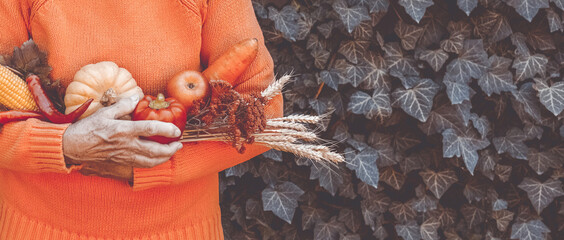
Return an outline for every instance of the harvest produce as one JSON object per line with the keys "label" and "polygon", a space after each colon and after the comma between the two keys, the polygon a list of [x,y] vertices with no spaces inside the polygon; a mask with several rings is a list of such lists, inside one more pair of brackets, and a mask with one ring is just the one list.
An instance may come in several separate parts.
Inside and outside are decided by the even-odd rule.
{"label": "harvest produce", "polygon": [[106,61],[87,65],[81,68],[75,75],[73,80],[67,88],[64,100],[67,114],[75,110],[84,102],[89,98],[93,98],[94,100],[88,109],[80,118],[81,119],[90,115],[102,107],[111,105],[118,100],[116,99],[130,97],[134,95],[138,95],[140,99],[144,97],[142,89],[138,87],[130,72],[123,68],[118,67],[115,63]]}
{"label": "harvest produce", "polygon": [[0,124],[4,124],[15,121],[21,121],[26,120],[32,118],[34,118],[42,120],[47,120],[47,118],[43,115],[39,113],[33,111],[17,110],[12,110],[8,111],[0,112]]}
{"label": "harvest produce", "polygon": [[30,92],[24,80],[23,80],[14,73],[4,66],[0,65],[0,103],[6,106],[7,108],[17,110],[24,110],[37,111],[38,109]]}
{"label": "harvest produce", "polygon": [[203,71],[203,75],[209,80],[223,80],[229,82],[230,84],[234,84],[241,74],[246,70],[256,57],[258,52],[258,40],[255,38],[250,38],[240,42],[231,47],[216,60],[208,66],[208,68]]}
{"label": "harvest produce", "polygon": [[[136,121],[143,120],[156,120],[164,122],[169,122],[174,124],[182,131],[184,130],[187,118],[186,109],[180,102],[173,98],[165,98],[164,94],[159,93],[157,97],[146,95],[138,104],[133,113],[132,120]],[[146,138],[164,144],[179,140],[181,138],[170,138],[159,136],[152,136]]]}
{"label": "harvest produce", "polygon": [[168,82],[167,87],[167,93],[172,97],[185,106],[188,112],[191,109],[195,101],[201,100],[205,101],[209,97],[210,89],[207,81],[204,77],[200,72],[188,70],[181,72],[176,75]]}
{"label": "harvest produce", "polygon": [[93,100],[92,98],[89,99],[73,111],[65,115],[59,112],[52,103],[41,85],[39,77],[36,75],[29,75],[26,79],[29,88],[39,109],[44,116],[52,122],[60,124],[65,123],[71,123],[76,121],[89,107]]}

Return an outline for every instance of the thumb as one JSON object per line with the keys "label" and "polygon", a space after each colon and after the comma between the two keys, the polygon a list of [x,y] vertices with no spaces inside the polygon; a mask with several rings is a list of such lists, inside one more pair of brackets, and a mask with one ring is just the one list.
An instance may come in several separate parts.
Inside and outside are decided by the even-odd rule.
{"label": "thumb", "polygon": [[103,116],[114,119],[117,119],[129,114],[134,111],[137,105],[140,100],[138,95],[136,93],[135,95],[125,98],[121,98],[118,102],[111,106],[105,108],[103,113]]}

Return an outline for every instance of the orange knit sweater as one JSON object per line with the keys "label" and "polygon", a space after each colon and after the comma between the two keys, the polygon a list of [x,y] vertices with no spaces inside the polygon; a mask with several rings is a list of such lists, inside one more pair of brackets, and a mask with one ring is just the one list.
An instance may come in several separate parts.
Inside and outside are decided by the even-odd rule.
{"label": "orange knit sweater", "polygon": [[[209,142],[185,145],[170,161],[151,169],[135,169],[133,188],[124,182],[98,177],[88,177],[65,167],[62,151],[62,135],[68,125],[60,125],[34,120],[6,124],[0,132],[0,232],[1,240],[22,239],[62,240],[71,239],[223,239],[220,216],[217,172],[247,160],[267,150],[259,146],[249,146],[245,154],[240,154],[228,144]],[[49,56],[49,62],[53,68],[52,77],[68,85],[76,72],[84,65],[101,61],[113,61],[130,71],[146,94],[154,95],[165,90],[166,81],[176,73],[185,69],[201,70],[230,46],[245,38],[256,37],[261,42],[258,56],[251,66],[234,84],[237,90],[244,93],[257,92],[266,87],[273,79],[273,62],[265,46],[250,0],[5,0],[0,0],[0,54],[10,53],[13,46],[18,46],[31,37]],[[267,113],[271,117],[282,115],[282,100],[279,96],[270,103]]]}

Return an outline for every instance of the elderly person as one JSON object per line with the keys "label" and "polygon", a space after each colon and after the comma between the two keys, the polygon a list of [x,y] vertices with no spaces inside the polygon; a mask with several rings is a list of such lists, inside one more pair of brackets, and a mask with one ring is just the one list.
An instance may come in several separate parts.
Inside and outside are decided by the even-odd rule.
{"label": "elderly person", "polygon": [[[223,239],[218,192],[218,172],[247,160],[267,150],[263,147],[250,145],[244,155],[240,154],[228,144],[216,142],[206,142],[184,145],[176,141],[165,145],[138,138],[153,133],[169,137],[179,136],[181,131],[172,124],[154,121],[140,123],[117,119],[132,112],[139,99],[121,99],[121,101],[73,124],[54,124],[33,119],[6,124],[0,132],[0,239],[64,240],[69,239]],[[201,70],[216,59],[229,47],[243,39],[254,37],[260,40],[258,57],[234,85],[236,90],[242,93],[260,92],[273,80],[273,62],[266,48],[250,0],[72,0],[0,0],[0,54],[9,54],[13,48],[32,38],[42,50],[48,53],[52,79],[60,79],[65,86],[71,82],[75,72],[85,65],[102,61],[111,61],[130,71],[145,94],[154,95],[165,91],[167,80],[182,70]],[[267,108],[267,116],[281,116],[282,100],[279,95]],[[86,176],[77,171],[77,165],[101,166],[91,168],[89,173],[100,176]]]}

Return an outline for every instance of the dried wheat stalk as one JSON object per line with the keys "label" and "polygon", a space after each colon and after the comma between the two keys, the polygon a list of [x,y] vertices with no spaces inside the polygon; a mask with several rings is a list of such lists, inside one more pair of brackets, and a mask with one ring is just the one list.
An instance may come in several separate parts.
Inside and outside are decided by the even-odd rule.
{"label": "dried wheat stalk", "polygon": [[[328,161],[333,163],[344,162],[344,157],[340,154],[335,152],[331,149],[329,141],[323,140],[319,138],[314,130],[310,130],[309,125],[318,125],[331,114],[326,114],[319,116],[315,116],[299,114],[280,118],[268,119],[264,130],[254,133],[249,137],[251,142],[266,146],[273,149],[291,153],[297,156],[307,158],[318,161]],[[222,132],[222,126],[215,126],[202,129],[192,126],[184,132],[181,142],[214,141],[233,142],[233,136],[225,132]],[[280,93],[285,84],[291,80],[290,75],[285,75],[261,92],[261,96],[268,101]]]}

